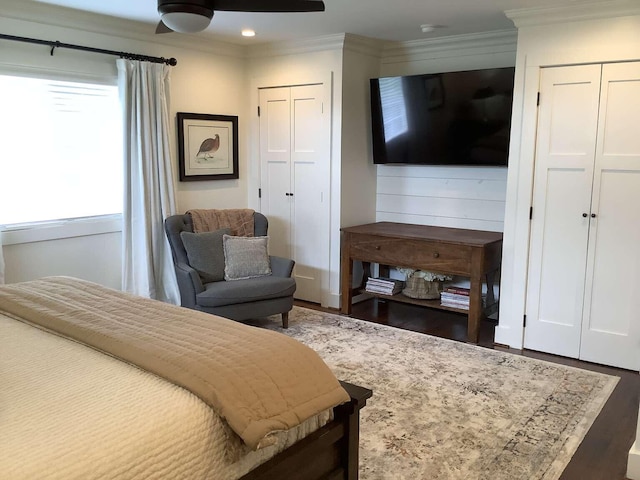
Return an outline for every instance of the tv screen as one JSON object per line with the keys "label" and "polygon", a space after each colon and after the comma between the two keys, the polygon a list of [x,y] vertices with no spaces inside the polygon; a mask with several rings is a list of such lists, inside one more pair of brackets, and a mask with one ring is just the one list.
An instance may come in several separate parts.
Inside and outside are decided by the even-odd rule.
{"label": "tv screen", "polygon": [[373,152],[373,159],[375,164],[411,164],[479,166],[507,166],[515,67],[370,79]]}

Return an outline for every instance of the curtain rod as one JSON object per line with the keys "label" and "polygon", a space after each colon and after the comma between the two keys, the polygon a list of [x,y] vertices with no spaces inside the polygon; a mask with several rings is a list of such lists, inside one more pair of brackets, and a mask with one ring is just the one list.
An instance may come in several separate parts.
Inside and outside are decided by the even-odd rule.
{"label": "curtain rod", "polygon": [[84,51],[105,54],[118,56],[125,59],[145,61],[156,63],[164,63],[171,66],[177,65],[177,60],[174,58],[165,59],[164,57],[156,57],[138,54],[101,49],[59,42],[60,41],[51,41],[15,36],[0,33],[0,39],[44,45],[51,47],[50,55],[53,56],[55,48],[64,48]]}

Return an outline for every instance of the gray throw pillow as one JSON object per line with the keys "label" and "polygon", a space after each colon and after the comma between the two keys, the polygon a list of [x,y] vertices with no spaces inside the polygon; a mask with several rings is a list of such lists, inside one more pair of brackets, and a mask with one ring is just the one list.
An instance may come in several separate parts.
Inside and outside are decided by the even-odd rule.
{"label": "gray throw pillow", "polygon": [[268,237],[241,237],[228,235],[224,234],[223,237],[224,261],[225,259],[224,280],[238,280],[263,276],[272,274],[268,252]]}
{"label": "gray throw pillow", "polygon": [[206,283],[224,280],[225,259],[223,248],[223,235],[231,233],[229,227],[211,232],[194,233],[181,231],[180,235],[188,257],[189,265],[197,271],[202,281]]}

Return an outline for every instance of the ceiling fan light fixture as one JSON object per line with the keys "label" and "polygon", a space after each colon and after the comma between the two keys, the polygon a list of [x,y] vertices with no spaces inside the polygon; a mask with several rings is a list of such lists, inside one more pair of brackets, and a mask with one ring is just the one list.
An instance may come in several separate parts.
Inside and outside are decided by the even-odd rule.
{"label": "ceiling fan light fixture", "polygon": [[192,33],[199,32],[207,28],[212,18],[198,14],[183,12],[169,12],[161,16],[162,22],[172,30],[181,33]]}
{"label": "ceiling fan light fixture", "polygon": [[214,14],[212,3],[208,0],[158,0],[158,11],[161,16],[161,21],[172,30],[181,33],[193,33],[201,31],[207,28]]}

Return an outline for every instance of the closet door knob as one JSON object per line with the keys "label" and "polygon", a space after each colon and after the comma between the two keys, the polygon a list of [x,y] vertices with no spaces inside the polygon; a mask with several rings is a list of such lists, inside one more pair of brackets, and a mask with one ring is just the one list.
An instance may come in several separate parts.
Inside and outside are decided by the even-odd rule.
{"label": "closet door knob", "polygon": [[596,218],[596,214],[595,213],[591,213],[591,218]]}
{"label": "closet door knob", "polygon": [[583,217],[585,218],[589,215],[587,213],[583,213],[582,216]]}

